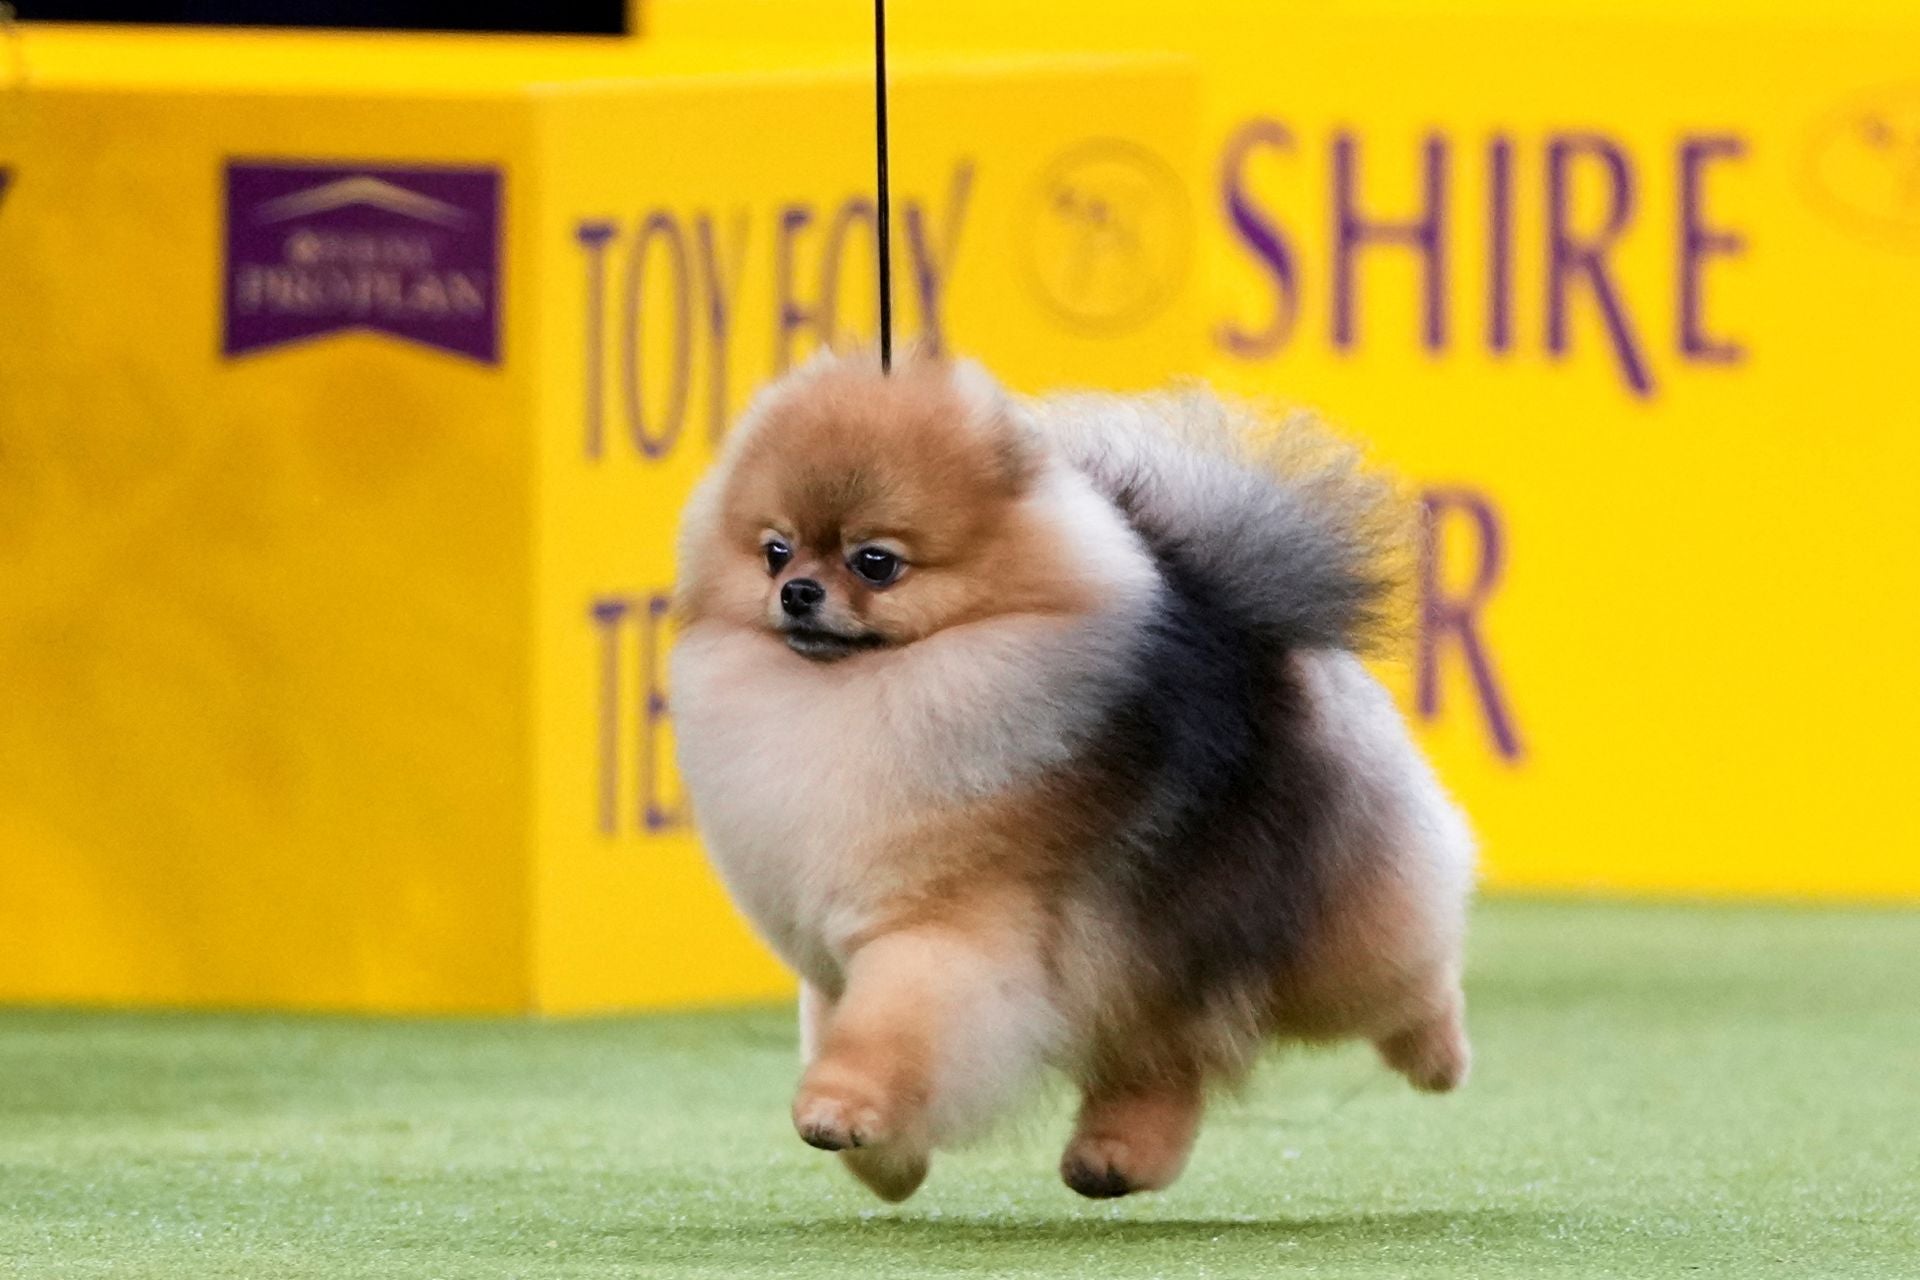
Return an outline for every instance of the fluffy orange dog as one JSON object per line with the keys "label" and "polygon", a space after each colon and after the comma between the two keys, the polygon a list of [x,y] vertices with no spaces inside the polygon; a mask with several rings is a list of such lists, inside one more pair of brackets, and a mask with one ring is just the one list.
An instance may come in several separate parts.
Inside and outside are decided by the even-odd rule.
{"label": "fluffy orange dog", "polygon": [[1082,1195],[1109,1196],[1168,1186],[1185,1165],[1209,1085],[1239,1077],[1268,1040],[1363,1037],[1420,1089],[1451,1089],[1469,1066],[1458,974],[1473,841],[1358,657],[1378,625],[1402,534],[1389,489],[1312,431],[1247,420],[1204,395],[1011,400],[975,365],[912,357],[886,377],[872,358],[827,357],[768,389],[745,415],[684,517],[673,690],[681,762],[707,846],[740,904],[803,981],[797,1129],[886,1199],[906,1198],[925,1178],[932,1149],[978,1132],[1047,1066],[1068,1074],[1083,1098],[1060,1171]]}

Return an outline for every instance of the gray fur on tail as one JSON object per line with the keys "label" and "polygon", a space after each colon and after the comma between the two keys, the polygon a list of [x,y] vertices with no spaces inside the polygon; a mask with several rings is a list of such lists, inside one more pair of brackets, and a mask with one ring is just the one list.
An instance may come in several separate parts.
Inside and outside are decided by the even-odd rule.
{"label": "gray fur on tail", "polygon": [[1390,632],[1395,594],[1404,576],[1413,525],[1390,480],[1363,468],[1358,451],[1333,437],[1303,414],[1279,422],[1200,390],[1152,395],[1075,394],[1028,402],[1033,424],[1124,511],[1157,553],[1174,558],[1270,644],[1288,648],[1371,650]]}

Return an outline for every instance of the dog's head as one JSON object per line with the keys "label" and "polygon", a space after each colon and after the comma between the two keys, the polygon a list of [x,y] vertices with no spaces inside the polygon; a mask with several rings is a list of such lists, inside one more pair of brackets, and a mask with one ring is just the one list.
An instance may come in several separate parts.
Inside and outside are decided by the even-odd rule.
{"label": "dog's head", "polygon": [[1086,584],[1043,501],[1046,449],[1013,403],[983,370],[969,363],[912,355],[885,374],[871,357],[825,357],[773,385],[750,409],[688,510],[682,533],[680,599],[683,615],[765,630],[800,656],[825,663],[914,643],[939,632],[996,615],[1079,608]]}

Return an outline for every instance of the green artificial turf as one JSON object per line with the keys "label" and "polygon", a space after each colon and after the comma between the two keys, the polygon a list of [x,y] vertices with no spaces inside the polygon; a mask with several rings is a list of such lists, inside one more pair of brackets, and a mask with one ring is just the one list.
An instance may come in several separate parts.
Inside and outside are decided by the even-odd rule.
{"label": "green artificial turf", "polygon": [[1556,1277],[1920,1277],[1920,914],[1895,912],[1494,902],[1479,910],[1469,990],[1479,1066],[1467,1092],[1441,1100],[1414,1095],[1358,1049],[1277,1056],[1243,1099],[1216,1108],[1186,1178],[1168,1194],[1095,1204],[1073,1197],[1053,1174],[1066,1113],[1057,1098],[986,1146],[941,1158],[921,1195],[902,1207],[881,1207],[790,1132],[785,1116],[795,1057],[786,1010],[548,1024],[46,1013],[0,1014],[0,1275],[278,1279],[294,1277],[698,1276],[707,1277],[1091,1276]]}

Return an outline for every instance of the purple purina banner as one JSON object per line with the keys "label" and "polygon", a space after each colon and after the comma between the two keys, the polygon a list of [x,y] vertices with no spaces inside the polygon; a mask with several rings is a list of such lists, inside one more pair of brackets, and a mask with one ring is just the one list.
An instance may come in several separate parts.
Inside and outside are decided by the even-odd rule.
{"label": "purple purina banner", "polygon": [[236,160],[226,166],[224,354],[232,356],[353,328],[377,331],[493,364],[500,359],[499,239],[501,174],[492,168],[315,164]]}

